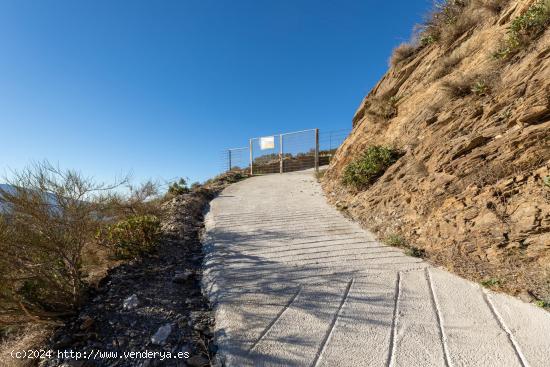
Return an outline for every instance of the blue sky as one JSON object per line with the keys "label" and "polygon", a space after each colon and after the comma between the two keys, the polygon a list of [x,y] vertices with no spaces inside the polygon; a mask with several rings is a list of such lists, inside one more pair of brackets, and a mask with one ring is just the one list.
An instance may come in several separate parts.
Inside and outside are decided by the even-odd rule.
{"label": "blue sky", "polygon": [[393,47],[409,39],[413,25],[420,22],[432,4],[430,0],[384,2],[380,1],[238,0],[164,0],[160,1],[74,0],[0,0],[0,174],[22,168],[32,161],[47,159],[66,168],[75,168],[102,181],[131,172],[136,182],[147,179],[168,180],[182,176],[194,181],[207,179],[221,170],[220,152],[225,148],[245,145],[249,137],[316,127],[326,130],[350,128],[352,115],[360,101],[387,69],[387,61]]}

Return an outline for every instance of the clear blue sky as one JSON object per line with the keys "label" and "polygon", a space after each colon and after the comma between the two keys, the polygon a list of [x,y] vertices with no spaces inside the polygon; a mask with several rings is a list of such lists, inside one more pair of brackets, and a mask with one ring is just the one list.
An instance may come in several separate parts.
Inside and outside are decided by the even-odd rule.
{"label": "clear blue sky", "polygon": [[327,130],[350,128],[352,115],[362,98],[385,72],[391,49],[401,42],[409,39],[413,25],[419,22],[431,5],[431,0],[385,2],[370,0],[311,1],[307,0],[127,0],[0,0],[0,175],[10,169],[20,169],[32,161],[46,159],[65,168],[74,168],[105,181],[130,171],[137,182],[150,178],[164,180],[186,175],[192,181],[205,179],[221,171],[220,152],[225,148],[245,145],[249,137],[315,127]]}

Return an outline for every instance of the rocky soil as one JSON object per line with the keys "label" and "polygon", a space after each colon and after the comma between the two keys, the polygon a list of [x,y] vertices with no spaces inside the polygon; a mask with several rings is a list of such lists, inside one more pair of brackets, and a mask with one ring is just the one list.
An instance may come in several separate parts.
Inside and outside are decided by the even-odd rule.
{"label": "rocky soil", "polygon": [[[478,23],[448,46],[435,42],[418,48],[413,55],[392,67],[362,102],[353,119],[353,131],[338,151],[323,179],[323,186],[329,200],[383,238],[390,235],[401,235],[409,245],[424,250],[428,260],[473,280],[488,283],[495,289],[522,296],[527,301],[536,300],[550,302],[550,29],[546,31],[509,60],[498,60],[491,56],[502,41],[512,20],[525,12],[534,0],[506,1],[503,9],[474,8],[473,19]],[[343,169],[369,145],[389,145],[405,153],[374,185],[363,191],[355,191],[342,185],[341,180]]]}
{"label": "rocky soil", "polygon": [[[164,238],[154,253],[112,269],[95,290],[90,290],[89,300],[81,310],[78,316],[69,321],[51,337],[50,346],[54,351],[70,351],[84,353],[97,359],[77,360],[71,357],[55,358],[42,362],[41,366],[175,366],[205,366],[216,365],[215,359],[216,347],[213,341],[214,320],[207,300],[201,292],[201,270],[203,255],[200,237],[203,226],[203,212],[212,198],[227,185],[243,177],[238,173],[229,173],[221,176],[188,194],[179,195],[164,204],[165,216],[162,225]],[[162,360],[158,358],[120,358],[123,352],[170,352],[175,355],[180,351],[185,358]],[[117,358],[97,358],[96,352],[118,352]]]}

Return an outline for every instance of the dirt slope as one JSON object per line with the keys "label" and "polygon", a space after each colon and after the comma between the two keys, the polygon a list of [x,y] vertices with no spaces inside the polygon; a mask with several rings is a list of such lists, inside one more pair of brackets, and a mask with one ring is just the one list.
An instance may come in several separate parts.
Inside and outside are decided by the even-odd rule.
{"label": "dirt slope", "polygon": [[[353,119],[353,131],[338,151],[323,179],[323,186],[329,200],[383,238],[391,234],[400,234],[411,245],[425,250],[428,260],[473,280],[488,281],[493,287],[529,298],[550,301],[550,32],[547,26],[545,31],[529,40],[516,54],[499,60],[491,55],[501,47],[512,21],[526,12],[535,1],[504,1],[501,9],[482,6],[480,1],[471,4],[468,15],[473,25],[451,42],[425,42],[393,65],[360,105]],[[356,191],[342,185],[341,179],[344,168],[370,145],[388,145],[400,150],[405,154],[366,190]]]}

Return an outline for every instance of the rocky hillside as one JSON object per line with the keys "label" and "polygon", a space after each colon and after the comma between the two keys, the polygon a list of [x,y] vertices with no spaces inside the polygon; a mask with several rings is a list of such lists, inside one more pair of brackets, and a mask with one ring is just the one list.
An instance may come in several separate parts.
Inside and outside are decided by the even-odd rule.
{"label": "rocky hillside", "polygon": [[[412,43],[399,46],[394,52],[389,70],[361,103],[353,119],[353,131],[338,151],[323,179],[323,186],[329,200],[384,239],[400,237],[407,247],[413,247],[430,261],[466,277],[497,289],[516,294],[542,305],[550,301],[550,29],[550,1],[523,0],[519,1],[448,1],[435,11]],[[342,176],[349,163],[358,160],[367,147],[376,145],[390,147],[400,152],[400,158],[370,186],[359,189],[344,185]]]}

